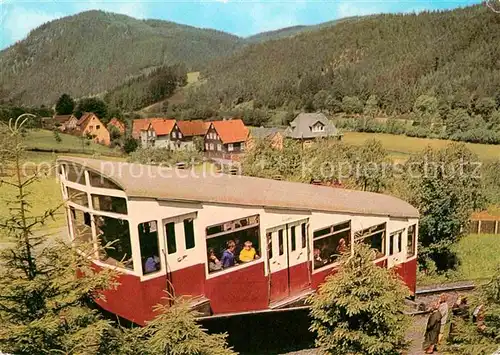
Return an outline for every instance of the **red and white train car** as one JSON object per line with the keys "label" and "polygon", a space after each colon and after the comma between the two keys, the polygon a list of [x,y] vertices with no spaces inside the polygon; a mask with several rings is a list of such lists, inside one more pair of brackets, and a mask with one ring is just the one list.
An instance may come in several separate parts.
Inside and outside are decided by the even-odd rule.
{"label": "red and white train car", "polygon": [[[104,309],[136,323],[143,324],[154,317],[153,306],[160,303],[166,289],[178,296],[192,296],[194,305],[213,315],[282,308],[295,303],[312,292],[337,268],[339,251],[352,246],[357,235],[376,250],[376,263],[384,267],[395,268],[413,293],[416,285],[418,211],[406,202],[388,195],[241,176],[201,174],[196,176],[193,171],[162,168],[153,166],[76,158],[59,159],[59,172],[63,196],[67,199],[66,208],[71,238],[104,243],[115,240],[114,248],[104,253],[96,252],[95,266],[103,268],[111,267],[120,269],[119,286],[117,290],[107,292],[106,301],[100,304]],[[225,268],[221,268],[218,263],[209,264],[208,252],[213,250],[215,257],[220,261],[229,241],[235,241],[234,266],[230,258],[224,257]],[[240,250],[248,240],[257,253],[253,261],[238,260]]]}

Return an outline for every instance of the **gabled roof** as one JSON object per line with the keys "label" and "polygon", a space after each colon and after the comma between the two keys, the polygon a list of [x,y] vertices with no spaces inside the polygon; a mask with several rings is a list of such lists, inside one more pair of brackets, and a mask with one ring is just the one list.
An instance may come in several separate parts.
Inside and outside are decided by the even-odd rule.
{"label": "gabled roof", "polygon": [[137,139],[138,137],[139,139],[140,135],[141,130],[145,130],[148,128],[150,121],[149,119],[136,119],[131,123],[133,124],[132,131],[132,136]]}
{"label": "gabled roof", "polygon": [[128,198],[143,198],[181,202],[198,202],[249,206],[261,208],[267,208],[292,209],[304,211],[319,211],[360,214],[406,218],[419,218],[419,211],[405,201],[389,195],[368,192],[334,188],[309,184],[282,181],[237,175],[191,174],[177,174],[169,167],[144,165],[113,161],[106,161],[73,157],[64,157],[59,159],[57,163],[78,164],[98,173],[114,182],[124,190]]}
{"label": "gabled roof", "polygon": [[[298,139],[305,138],[305,139],[312,138],[316,138],[334,136],[339,136],[340,134],[335,126],[324,114],[320,113],[301,113],[291,122],[289,127],[285,130],[285,136],[292,138]],[[312,127],[319,122],[326,128],[321,132],[312,132]]]}
{"label": "gabled roof", "polygon": [[177,121],[177,125],[179,129],[183,135],[188,137],[191,136],[204,136],[206,133],[210,125],[210,123],[199,120],[196,120],[192,121]]}
{"label": "gabled roof", "polygon": [[244,142],[248,139],[249,131],[247,127],[246,127],[241,119],[231,119],[233,120],[213,121],[212,123],[220,138],[223,144],[242,142]]}
{"label": "gabled roof", "polygon": [[77,123],[77,126],[81,128],[79,129],[85,128],[88,123],[90,119],[94,116],[97,118],[97,117],[94,113],[90,112],[85,112],[80,118]]}
{"label": "gabled roof", "polygon": [[148,130],[150,125],[157,135],[165,135],[170,134],[175,124],[175,119],[159,118],[147,118],[145,119],[137,119],[133,120],[132,135],[136,139],[140,138],[140,133],[144,130]]}
{"label": "gabled roof", "polygon": [[154,118],[150,120],[150,123],[147,128],[148,130],[151,126],[154,131],[155,131],[157,136],[169,135],[172,131],[173,127],[174,127],[176,122],[174,119]]}
{"label": "gabled roof", "polygon": [[71,114],[69,115],[57,115],[53,116],[53,120],[58,123],[63,124],[67,122],[71,117],[75,117]]}
{"label": "gabled roof", "polygon": [[113,126],[117,128],[120,132],[120,133],[124,133],[125,129],[125,124],[117,119],[118,118],[112,118],[108,124],[108,128],[109,126]]}

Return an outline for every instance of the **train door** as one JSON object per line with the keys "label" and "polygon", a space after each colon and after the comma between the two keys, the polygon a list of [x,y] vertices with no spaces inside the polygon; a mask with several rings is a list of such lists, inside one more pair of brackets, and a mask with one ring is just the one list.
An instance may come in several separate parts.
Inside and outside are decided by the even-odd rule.
{"label": "train door", "polygon": [[307,220],[288,223],[266,230],[267,242],[269,273],[269,299],[270,303],[279,301],[300,292],[310,286],[310,267],[308,261],[308,242],[307,233],[308,229]]}
{"label": "train door", "polygon": [[[166,248],[162,251],[165,261],[169,283],[167,290],[172,293],[179,293],[180,290],[184,291],[186,286],[185,273],[189,273],[191,267],[199,263],[197,256],[196,249],[195,230],[194,226],[196,214],[180,216],[162,220]],[[190,286],[195,294],[198,289],[203,290],[203,285],[200,284],[198,288],[195,284]],[[193,282],[198,280],[192,280]]]}
{"label": "train door", "polygon": [[388,268],[391,268],[400,264],[404,262],[405,260],[404,252],[403,247],[403,238],[404,230],[400,230],[390,234],[388,242],[389,242],[387,265]]}

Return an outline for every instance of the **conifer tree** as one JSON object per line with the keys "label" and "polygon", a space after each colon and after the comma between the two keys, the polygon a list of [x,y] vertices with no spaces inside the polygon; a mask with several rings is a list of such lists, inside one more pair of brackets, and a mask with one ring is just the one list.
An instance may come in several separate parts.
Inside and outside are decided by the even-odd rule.
{"label": "conifer tree", "polygon": [[[142,328],[125,329],[121,341],[120,354],[133,355],[140,353],[144,355],[154,355],[158,354],[175,355],[237,355],[227,344],[227,334],[208,334],[196,321],[196,317],[197,313],[191,309],[187,300],[179,298],[175,300],[169,297],[164,299],[167,304],[156,306],[157,317]],[[166,302],[170,299],[173,302]]]}
{"label": "conifer tree", "polygon": [[2,180],[2,188],[14,189],[16,193],[12,199],[3,202],[9,204],[9,215],[0,217],[0,240],[11,242],[10,246],[0,251],[0,350],[6,352],[16,354],[81,354],[112,353],[107,341],[114,334],[110,323],[99,316],[96,310],[89,307],[93,299],[100,296],[100,291],[113,286],[113,272],[109,270],[97,273],[92,269],[89,257],[93,251],[90,246],[79,245],[80,254],[62,241],[58,241],[42,233],[39,228],[55,215],[58,207],[48,209],[41,215],[32,215],[30,191],[40,178],[37,173],[30,176],[23,175],[22,166],[24,149],[20,133],[24,124],[33,115],[23,114],[16,121],[11,121],[8,129],[3,127],[0,147],[2,160],[8,165],[8,171],[14,171],[13,175]]}
{"label": "conifer tree", "polygon": [[398,277],[386,269],[376,266],[373,262],[373,252],[366,244],[355,244],[352,256],[346,253],[342,256],[338,273],[328,277],[324,284],[320,286],[319,292],[309,298],[308,302],[311,306],[311,312],[312,322],[310,330],[316,333],[316,344],[325,354],[360,354],[381,355],[400,354],[406,347],[405,335],[409,322],[406,316],[402,313],[405,299],[409,294],[408,289]]}

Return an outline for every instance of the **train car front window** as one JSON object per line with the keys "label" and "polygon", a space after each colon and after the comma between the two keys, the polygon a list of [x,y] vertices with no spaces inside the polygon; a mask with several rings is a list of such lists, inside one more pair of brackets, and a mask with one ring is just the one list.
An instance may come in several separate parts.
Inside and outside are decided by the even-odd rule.
{"label": "train car front window", "polygon": [[88,200],[88,196],[86,192],[68,187],[67,188],[67,192],[68,200],[82,206],[87,207],[89,206]]}
{"label": "train car front window", "polygon": [[90,214],[82,211],[71,206],[68,210],[70,214],[70,218],[72,222],[72,236],[74,241],[81,243],[88,243],[92,241],[92,236],[91,221]]}
{"label": "train car front window", "polygon": [[129,225],[128,221],[104,216],[94,216],[96,229],[96,232],[102,248],[108,245],[111,247],[102,249],[99,252],[99,256],[102,262],[115,266],[123,265],[126,269],[134,270]]}
{"label": "train car front window", "polygon": [[119,197],[92,194],[92,203],[95,210],[107,212],[111,212],[121,214],[128,214],[127,207],[127,203],[125,198]]}

